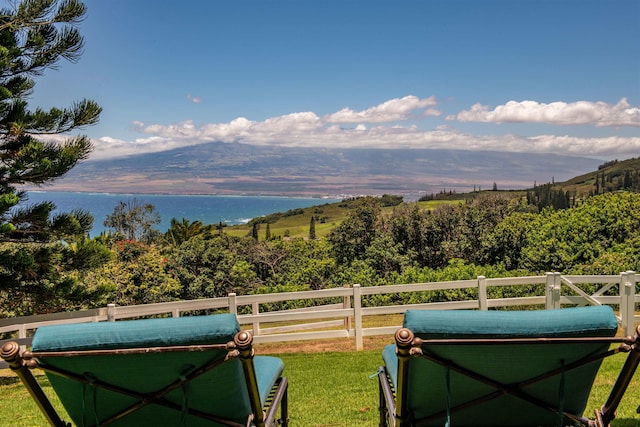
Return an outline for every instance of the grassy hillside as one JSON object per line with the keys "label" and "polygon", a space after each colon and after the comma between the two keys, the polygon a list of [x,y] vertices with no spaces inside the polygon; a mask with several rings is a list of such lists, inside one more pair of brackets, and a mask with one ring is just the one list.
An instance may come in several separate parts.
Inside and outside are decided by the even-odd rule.
{"label": "grassy hillside", "polygon": [[616,187],[624,178],[625,173],[629,172],[633,174],[640,172],[640,158],[632,158],[628,160],[607,162],[600,166],[598,170],[572,178],[572,179],[559,183],[555,183],[555,186],[579,195],[585,195],[596,191],[597,186],[596,181],[598,178],[601,182],[604,176],[605,184],[605,191],[615,191]]}
{"label": "grassy hillside", "polygon": [[345,203],[334,203],[296,209],[282,213],[275,213],[264,217],[256,218],[251,222],[246,224],[231,226],[225,228],[225,233],[236,236],[245,236],[250,234],[253,226],[253,222],[259,222],[259,238],[264,239],[268,223],[269,225],[271,236],[308,237],[311,218],[313,216],[322,218],[322,220],[316,219],[316,233],[318,237],[326,235],[330,229],[340,222],[348,215],[349,209],[349,204]]}
{"label": "grassy hillside", "polygon": [[[259,238],[264,239],[268,222],[271,236],[275,236],[295,238],[308,238],[312,215],[316,218],[315,229],[317,238],[325,237],[334,227],[342,222],[349,214],[353,206],[353,201],[349,200],[336,203],[319,205],[306,208],[301,208],[283,213],[276,213],[253,220],[259,223]],[[253,222],[246,224],[225,227],[225,233],[235,236],[247,236],[252,232]],[[455,204],[464,202],[462,198],[451,200],[437,200],[418,202],[423,209],[434,209],[438,206],[446,204]],[[382,208],[388,211],[393,210],[392,205]]]}
{"label": "grassy hillside", "polygon": [[[302,208],[282,213],[277,213],[253,220],[259,223],[259,238],[264,239],[268,222],[271,236],[298,238],[308,238],[309,230],[312,215],[316,218],[315,228],[317,237],[324,237],[349,214],[353,205],[353,201],[343,201],[337,203],[320,205],[307,208]],[[550,183],[554,190],[568,192],[580,199],[597,193],[616,191],[621,188],[626,173],[635,178],[634,185],[638,185],[638,176],[640,176],[640,158],[634,158],[622,161],[613,161],[604,163],[595,171],[575,177],[567,181]],[[482,194],[500,194],[515,198],[525,197],[528,190],[496,190],[475,191],[466,193],[442,193],[433,195],[432,200],[418,202],[423,209],[434,209],[441,205],[462,203],[466,200],[472,199]],[[251,233],[253,221],[248,224],[238,225],[225,228],[225,233],[236,236],[245,236]],[[393,207],[386,207],[382,208],[390,211]],[[634,192],[640,189],[631,188]]]}

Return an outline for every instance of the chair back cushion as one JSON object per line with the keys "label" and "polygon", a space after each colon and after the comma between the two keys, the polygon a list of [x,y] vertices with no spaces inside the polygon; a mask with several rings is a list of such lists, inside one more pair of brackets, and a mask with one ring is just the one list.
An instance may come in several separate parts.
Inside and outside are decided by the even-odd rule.
{"label": "chair back cushion", "polygon": [[[606,351],[608,343],[587,342],[554,344],[544,343],[516,344],[432,345],[424,344],[423,349],[425,354],[453,363],[507,387],[520,386],[521,392],[539,401],[578,415],[582,414],[601,361],[593,362],[573,370],[566,369],[573,363],[586,357]],[[495,311],[439,310],[406,311],[404,325],[422,339],[479,338],[611,337],[616,334],[618,325],[614,314],[609,306],[531,311]],[[517,397],[500,393],[499,387],[469,377],[424,358],[411,358],[409,368],[409,408],[415,419],[431,416],[436,417],[426,425],[443,426],[446,420],[448,397],[451,407],[477,399],[499,396],[451,414],[451,426],[558,426],[558,415]],[[398,384],[393,374],[397,367],[395,356],[388,348],[382,355],[389,363],[392,380]],[[564,373],[529,383],[522,383],[556,369]]]}
{"label": "chair back cushion", "polygon": [[[150,426],[169,425],[216,426],[221,424],[189,415],[187,410],[197,411],[244,423],[251,412],[247,389],[241,364],[237,359],[224,360],[228,352],[225,348],[203,351],[152,352],[142,354],[90,355],[67,357],[41,357],[37,360],[44,367],[61,369],[83,377],[88,381],[83,383],[47,372],[48,379],[75,425],[91,426],[137,403],[141,398],[93,386],[96,381],[106,382],[117,388],[127,389],[140,394],[150,395],[189,375],[208,363],[221,362],[218,366],[169,392],[163,397],[173,408],[151,403],[115,422],[113,426]],[[64,352],[84,350],[104,350],[214,344],[227,344],[241,328],[233,314],[218,315],[59,325],[39,328],[34,336],[32,350],[36,352]],[[262,401],[265,402],[271,388],[282,372],[283,366],[281,360],[273,357],[255,357],[254,361],[258,375],[258,382]]]}

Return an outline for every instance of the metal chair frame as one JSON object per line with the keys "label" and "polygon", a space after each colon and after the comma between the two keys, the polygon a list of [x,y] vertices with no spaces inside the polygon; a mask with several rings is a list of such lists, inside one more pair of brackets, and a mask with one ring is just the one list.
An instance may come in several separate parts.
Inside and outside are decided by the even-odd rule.
{"label": "metal chair frame", "polygon": [[[0,351],[0,355],[21,380],[52,427],[68,427],[72,425],[64,421],[54,408],[30,370],[38,367],[46,372],[62,376],[83,383],[91,382],[92,386],[127,395],[139,399],[136,403],[100,422],[99,426],[106,426],[149,404],[156,404],[179,411],[184,410],[181,406],[169,401],[164,398],[166,394],[233,358],[239,358],[242,365],[252,411],[244,424],[239,423],[200,411],[188,408],[186,410],[190,415],[216,422],[223,425],[237,427],[269,427],[277,425],[288,426],[288,382],[286,377],[279,377],[270,393],[264,409],[262,406],[258,389],[256,369],[253,363],[254,351],[252,346],[253,338],[249,332],[241,331],[235,335],[234,341],[224,344],[155,347],[56,352],[40,352],[22,351],[17,342],[11,341],[4,344]],[[141,393],[97,379],[90,381],[82,375],[38,364],[38,358],[93,356],[109,356],[172,352],[186,352],[216,350],[228,350],[227,356],[223,360],[218,359],[210,361],[153,393]],[[280,408],[280,417],[276,416]]]}
{"label": "metal chair frame", "polygon": [[[634,336],[605,338],[513,338],[489,339],[435,339],[423,340],[406,328],[399,329],[395,334],[396,352],[398,358],[397,389],[394,388],[388,372],[385,366],[379,368],[379,395],[380,427],[400,427],[419,426],[445,415],[446,410],[423,419],[414,419],[408,406],[409,365],[412,358],[421,357],[478,381],[494,387],[497,391],[450,408],[449,413],[478,405],[506,394],[525,400],[537,406],[559,414],[561,408],[536,399],[523,391],[523,387],[619,353],[629,353],[604,405],[595,411],[595,420],[583,416],[562,411],[564,417],[586,427],[608,427],[613,419],[620,402],[640,362],[640,325]],[[577,343],[607,343],[618,346],[600,354],[587,357],[573,363],[537,376],[516,384],[502,384],[478,372],[474,372],[430,352],[430,347],[442,345],[456,345],[465,346],[503,344],[515,345],[522,344],[554,344]]]}

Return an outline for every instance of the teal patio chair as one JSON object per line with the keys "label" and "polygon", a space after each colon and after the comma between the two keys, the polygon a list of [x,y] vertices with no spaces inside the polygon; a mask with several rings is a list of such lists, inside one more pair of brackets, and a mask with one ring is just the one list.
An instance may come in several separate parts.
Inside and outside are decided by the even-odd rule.
{"label": "teal patio chair", "polygon": [[[396,344],[385,347],[382,353],[384,364],[379,371],[380,407],[380,426],[406,427],[411,426],[481,427],[518,426],[609,426],[621,399],[640,361],[640,343],[637,330],[634,337],[615,337],[618,326],[614,313],[609,306],[533,311],[410,310],[406,312],[402,327],[395,335]],[[607,400],[591,419],[583,415],[592,386],[603,358],[625,351],[628,356]]]}
{"label": "teal patio chair", "polygon": [[21,351],[15,342],[5,343],[1,350],[2,357],[18,375],[52,426],[69,426],[55,410],[29,370],[36,367],[44,370],[52,386],[75,426],[233,426],[237,427],[287,425],[287,379],[282,376],[283,364],[278,357],[254,356],[251,333],[240,330],[236,317],[230,314],[218,315],[58,325],[38,328],[33,339],[31,351]]}

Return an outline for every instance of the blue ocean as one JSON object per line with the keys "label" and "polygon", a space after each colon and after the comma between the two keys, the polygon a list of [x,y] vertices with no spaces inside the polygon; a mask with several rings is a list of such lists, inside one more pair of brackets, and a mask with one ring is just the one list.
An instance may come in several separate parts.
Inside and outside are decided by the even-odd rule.
{"label": "blue ocean", "polygon": [[198,220],[205,224],[217,224],[221,222],[231,225],[245,223],[253,218],[279,212],[285,212],[291,209],[301,208],[337,202],[339,199],[319,198],[309,198],[266,196],[225,196],[203,195],[161,195],[64,192],[29,191],[27,203],[37,203],[43,201],[51,201],[56,205],[57,211],[66,212],[76,209],[83,209],[91,212],[94,217],[94,227],[90,236],[96,236],[106,229],[103,224],[107,215],[112,214],[116,205],[121,201],[126,203],[135,199],[139,202],[154,205],[161,218],[162,223],[155,227],[164,233],[169,227],[171,219],[175,218],[180,221],[185,218],[191,221]]}

